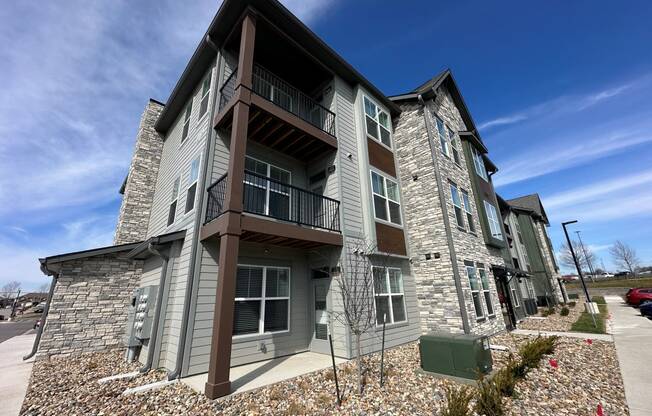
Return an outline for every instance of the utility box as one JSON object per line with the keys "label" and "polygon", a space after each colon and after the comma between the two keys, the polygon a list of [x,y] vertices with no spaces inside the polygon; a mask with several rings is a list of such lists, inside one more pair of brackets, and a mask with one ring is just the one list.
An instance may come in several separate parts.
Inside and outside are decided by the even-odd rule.
{"label": "utility box", "polygon": [[419,349],[420,353],[421,367],[424,371],[474,380],[478,378],[478,373],[487,374],[491,372],[493,364],[488,337],[479,335],[463,334],[455,334],[439,332],[433,332],[420,337]]}
{"label": "utility box", "polygon": [[142,345],[142,341],[150,338],[151,334],[151,328],[154,317],[153,316],[154,308],[158,286],[149,286],[134,289],[131,300],[131,304],[128,315],[128,322],[125,337],[125,345],[128,347],[137,347]]}

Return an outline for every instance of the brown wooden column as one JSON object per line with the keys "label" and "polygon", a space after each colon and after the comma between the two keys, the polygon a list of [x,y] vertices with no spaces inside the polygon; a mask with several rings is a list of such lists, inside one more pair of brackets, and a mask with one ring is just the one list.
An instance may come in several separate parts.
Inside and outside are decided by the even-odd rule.
{"label": "brown wooden column", "polygon": [[236,89],[240,89],[240,98],[233,108],[233,120],[231,133],[225,202],[226,230],[220,236],[220,243],[218,265],[218,282],[216,292],[208,377],[204,392],[208,398],[214,399],[231,393],[230,372],[236,276],[241,230],[240,220],[243,207],[243,194],[244,166],[248,128],[250,97],[249,89],[252,84],[253,61],[255,32],[255,20],[250,14],[243,18]]}

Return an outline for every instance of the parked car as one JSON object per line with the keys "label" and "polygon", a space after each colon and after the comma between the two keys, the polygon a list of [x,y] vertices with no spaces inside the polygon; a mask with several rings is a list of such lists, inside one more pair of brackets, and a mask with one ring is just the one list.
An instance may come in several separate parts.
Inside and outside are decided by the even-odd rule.
{"label": "parked car", "polygon": [[652,320],[652,300],[648,302],[642,303],[640,307],[639,306],[639,310],[642,316],[645,316]]}
{"label": "parked car", "polygon": [[652,288],[632,288],[627,292],[626,296],[626,300],[628,304],[635,306],[639,306],[643,301],[648,300],[652,301]]}
{"label": "parked car", "polygon": [[45,307],[45,303],[40,303],[32,308],[32,311],[35,313],[41,313],[43,312]]}

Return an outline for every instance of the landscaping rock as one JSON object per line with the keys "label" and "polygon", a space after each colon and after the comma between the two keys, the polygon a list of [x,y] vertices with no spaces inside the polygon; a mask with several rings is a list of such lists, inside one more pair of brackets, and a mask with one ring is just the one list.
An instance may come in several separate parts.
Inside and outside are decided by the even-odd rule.
{"label": "landscaping rock", "polygon": [[[574,307],[569,307],[569,315],[565,316],[561,316],[559,312],[561,308],[556,308],[556,313],[549,315],[543,319],[532,319],[532,317],[527,318],[516,326],[520,329],[546,331],[553,331],[566,332],[570,331],[572,325],[580,316],[583,311],[583,305],[578,304]],[[547,311],[547,308],[539,308],[539,314],[536,318],[542,317],[542,312]]]}

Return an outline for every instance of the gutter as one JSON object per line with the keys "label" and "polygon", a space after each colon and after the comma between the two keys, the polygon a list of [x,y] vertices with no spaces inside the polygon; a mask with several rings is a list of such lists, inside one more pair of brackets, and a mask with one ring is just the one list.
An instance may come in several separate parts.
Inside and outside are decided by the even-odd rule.
{"label": "gutter", "polygon": [[421,95],[418,98],[419,103],[422,107],[433,163],[434,171],[439,192],[438,193],[440,204],[442,208],[444,223],[446,231],[447,243],[452,264],[453,275],[462,319],[463,330],[465,334],[470,334],[470,328],[468,315],[464,298],[459,269],[453,241],[452,234],[444,190],[440,173],[437,161],[437,151],[434,146],[433,126],[431,126],[428,114],[428,109]]}
{"label": "gutter", "polygon": [[[212,125],[215,113],[217,98],[219,91],[217,87],[219,80],[219,66],[220,57],[219,50],[215,49],[217,54],[214,81],[211,88],[214,89],[213,98],[210,109],[204,153],[202,159],[203,186],[198,188],[200,191],[197,207],[197,212],[195,217],[191,253],[190,258],[194,260],[190,262],[184,298],[184,307],[181,319],[181,327],[179,335],[179,343],[176,358],[175,368],[167,374],[167,380],[173,380],[181,377],[186,346],[186,341],[189,335],[188,332],[194,282],[195,270],[198,269],[197,265],[201,260],[201,256],[198,256],[199,248],[198,249],[199,241],[198,234],[203,223],[204,203],[206,192],[208,176],[208,158],[210,151],[213,138],[213,130]],[[207,34],[204,41],[212,48],[216,48],[208,33]]]}
{"label": "gutter", "polygon": [[138,370],[139,373],[146,373],[151,369],[157,340],[160,315],[163,299],[163,294],[166,281],[168,265],[169,263],[169,256],[161,253],[158,248],[158,244],[153,243],[149,243],[147,250],[154,255],[160,257],[163,261],[157,296],[157,301],[155,309],[150,338],[148,344],[148,352],[145,365]]}
{"label": "gutter", "polygon": [[41,269],[44,274],[52,276],[52,278],[45,307],[40,320],[40,324],[37,330],[37,334],[35,339],[33,345],[31,352],[27,355],[23,357],[23,360],[27,360],[31,358],[35,355],[38,350],[39,345],[41,337],[43,332],[53,296],[55,287],[59,277],[59,271],[54,271],[48,268],[47,261],[46,259],[40,259],[41,265]]}

